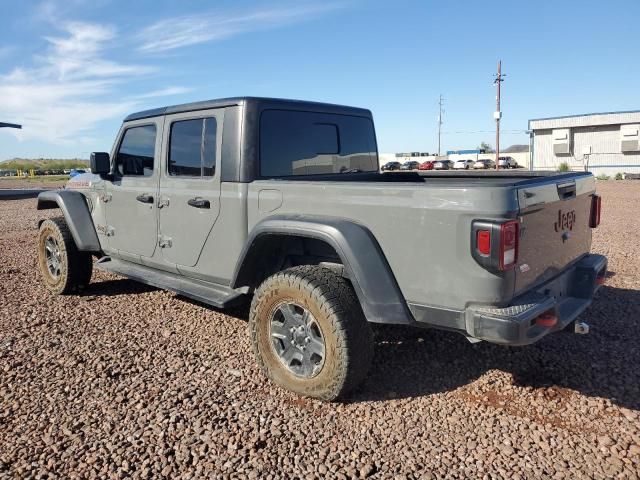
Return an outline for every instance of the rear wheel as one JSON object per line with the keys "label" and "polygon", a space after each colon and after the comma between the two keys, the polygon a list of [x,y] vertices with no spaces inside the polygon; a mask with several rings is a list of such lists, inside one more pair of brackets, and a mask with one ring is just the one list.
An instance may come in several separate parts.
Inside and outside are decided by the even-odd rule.
{"label": "rear wheel", "polygon": [[331,401],[356,388],[367,375],[373,355],[373,337],[371,329],[363,314],[352,286],[347,280],[328,269],[315,266],[299,266],[278,273],[266,279],[257,290],[252,301],[249,323],[254,351],[259,364],[267,376],[278,385],[298,394]]}
{"label": "rear wheel", "polygon": [[51,292],[58,295],[71,293],[82,289],[90,282],[93,266],[91,253],[78,251],[77,247],[63,217],[56,217],[44,221],[39,228],[38,255],[38,261],[41,274],[46,288]]}

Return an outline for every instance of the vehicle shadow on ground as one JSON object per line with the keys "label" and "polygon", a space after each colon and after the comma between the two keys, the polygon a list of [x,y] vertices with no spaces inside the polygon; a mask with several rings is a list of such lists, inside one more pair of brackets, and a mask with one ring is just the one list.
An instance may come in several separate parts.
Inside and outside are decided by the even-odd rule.
{"label": "vehicle shadow on ground", "polygon": [[[491,369],[500,370],[511,374],[514,385],[536,389],[565,388],[590,396],[610,399],[615,404],[640,411],[640,296],[640,290],[623,289],[606,286],[599,291],[595,302],[579,319],[591,325],[591,333],[585,336],[562,332],[552,334],[533,345],[522,347],[506,347],[483,342],[472,344],[460,334],[443,331],[394,326],[375,325],[376,353],[369,377],[361,388],[345,400],[350,403],[354,402],[410,398],[451,391],[475,381]],[[126,279],[117,279],[91,283],[82,296],[107,296],[141,294],[157,290],[157,288]],[[228,310],[218,309],[180,295],[175,296],[179,300],[221,313],[244,322],[249,318],[249,299]]]}
{"label": "vehicle shadow on ground", "polygon": [[[103,280],[90,283],[81,293],[80,297],[107,296],[132,295],[141,294],[161,290],[156,287],[125,278],[118,278],[111,280]],[[239,299],[236,305],[227,309],[220,309],[204,303],[176,293],[174,293],[176,299],[188,303],[232,317],[246,322],[249,316],[250,298]]]}
{"label": "vehicle shadow on ground", "polygon": [[158,288],[129,279],[119,278],[118,279],[108,280],[104,280],[96,282],[91,282],[82,292],[81,296],[108,296],[131,295],[146,293],[158,290]]}
{"label": "vehicle shadow on ground", "polygon": [[614,404],[631,409],[640,410],[640,297],[640,291],[608,287],[604,287],[598,292],[595,303],[579,318],[591,325],[591,333],[585,336],[561,331],[550,335],[533,345],[522,347],[506,347],[483,342],[472,344],[461,335],[449,332],[401,327],[388,327],[376,328],[376,355],[369,377],[362,388],[348,398],[348,402],[409,398],[450,391],[473,382],[489,370],[495,369],[510,373],[514,385],[544,390],[553,387],[573,390],[585,395],[610,399]]}

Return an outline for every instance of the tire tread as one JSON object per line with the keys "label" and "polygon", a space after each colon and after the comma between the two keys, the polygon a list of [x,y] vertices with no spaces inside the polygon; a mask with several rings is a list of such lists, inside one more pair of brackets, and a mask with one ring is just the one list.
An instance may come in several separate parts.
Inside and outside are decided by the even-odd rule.
{"label": "tire tread", "polygon": [[64,217],[53,217],[44,221],[40,228],[53,224],[53,228],[57,229],[63,241],[67,260],[67,277],[64,286],[58,293],[65,294],[76,292],[89,284],[92,274],[93,268],[92,255],[88,252],[83,252],[78,250],[72,235]]}
{"label": "tire tread", "polygon": [[373,336],[370,326],[365,317],[353,288],[347,279],[326,268],[313,265],[304,265],[290,268],[277,273],[266,279],[256,291],[251,305],[249,326],[255,353],[261,368],[272,380],[274,379],[258,351],[257,307],[263,295],[279,284],[286,284],[293,288],[306,291],[330,320],[332,329],[337,341],[337,364],[336,373],[323,391],[313,392],[315,397],[331,401],[343,396],[359,386],[368,373],[373,358]]}

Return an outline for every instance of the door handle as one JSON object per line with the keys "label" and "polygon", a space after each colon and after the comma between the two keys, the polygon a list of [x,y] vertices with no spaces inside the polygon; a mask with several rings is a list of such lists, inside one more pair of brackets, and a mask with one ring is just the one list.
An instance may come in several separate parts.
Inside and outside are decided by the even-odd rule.
{"label": "door handle", "polygon": [[136,197],[136,200],[142,203],[148,203],[146,204],[153,203],[154,199],[152,195],[145,194],[141,194]]}
{"label": "door handle", "polygon": [[210,207],[210,201],[197,197],[195,198],[189,199],[187,203],[191,206],[196,208],[200,208],[209,209]]}

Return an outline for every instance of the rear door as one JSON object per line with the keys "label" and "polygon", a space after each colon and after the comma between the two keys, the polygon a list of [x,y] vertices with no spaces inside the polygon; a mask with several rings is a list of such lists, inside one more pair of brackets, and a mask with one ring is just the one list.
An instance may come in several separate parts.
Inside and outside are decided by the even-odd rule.
{"label": "rear door", "polygon": [[518,197],[521,217],[519,247],[519,257],[516,268],[516,294],[517,294],[558,274],[569,264],[589,252],[591,244],[591,229],[589,225],[592,198],[595,191],[595,181],[592,175],[581,175],[573,177],[567,176],[518,188]]}
{"label": "rear door", "polygon": [[107,220],[107,232],[110,248],[118,250],[119,254],[134,261],[139,261],[139,257],[151,257],[154,253],[157,241],[157,212],[155,204],[158,192],[159,170],[163,117],[132,122],[124,126],[114,154],[115,169],[114,180],[108,183],[106,188],[105,205]]}
{"label": "rear door", "polygon": [[168,115],[165,122],[164,135],[165,143],[162,172],[160,176],[159,221],[159,242],[164,260],[174,265],[191,267],[196,265],[204,245],[220,212],[220,170],[219,165],[224,109],[211,110]]}

